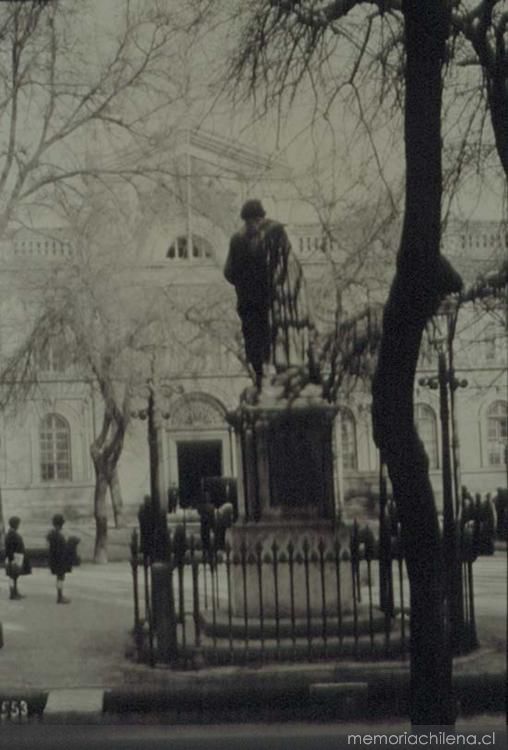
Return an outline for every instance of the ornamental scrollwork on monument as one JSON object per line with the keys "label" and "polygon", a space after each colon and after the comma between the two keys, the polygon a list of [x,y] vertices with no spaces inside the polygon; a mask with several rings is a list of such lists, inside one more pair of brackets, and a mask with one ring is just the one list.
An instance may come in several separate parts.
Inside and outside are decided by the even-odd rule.
{"label": "ornamental scrollwork on monument", "polygon": [[170,422],[176,427],[215,426],[224,426],[224,416],[219,407],[204,400],[188,400],[181,403],[175,408]]}

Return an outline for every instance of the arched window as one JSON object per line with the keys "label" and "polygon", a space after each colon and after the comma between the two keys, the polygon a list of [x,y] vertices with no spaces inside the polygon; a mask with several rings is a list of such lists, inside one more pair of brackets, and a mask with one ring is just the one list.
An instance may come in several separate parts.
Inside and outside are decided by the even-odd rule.
{"label": "arched window", "polygon": [[180,235],[171,244],[167,251],[166,256],[169,259],[185,260],[208,259],[213,258],[213,250],[211,244],[202,237],[192,234],[192,251],[189,253],[188,243],[188,239],[186,235]]}
{"label": "arched window", "polygon": [[70,429],[66,419],[56,414],[48,414],[41,421],[39,434],[41,475],[42,481],[63,480],[70,480],[72,476],[71,466]]}
{"label": "arched window", "polygon": [[341,412],[341,438],[342,462],[344,470],[355,470],[358,468],[357,453],[356,428],[354,417],[350,410],[344,408]]}
{"label": "arched window", "polygon": [[429,461],[429,466],[430,470],[439,468],[438,453],[437,428],[436,417],[433,409],[429,406],[425,404],[417,404],[415,410],[415,421],[418,434],[424,445]]}
{"label": "arched window", "polygon": [[504,401],[496,401],[487,409],[487,461],[489,466],[499,466],[506,463],[506,448],[508,440],[508,404]]}

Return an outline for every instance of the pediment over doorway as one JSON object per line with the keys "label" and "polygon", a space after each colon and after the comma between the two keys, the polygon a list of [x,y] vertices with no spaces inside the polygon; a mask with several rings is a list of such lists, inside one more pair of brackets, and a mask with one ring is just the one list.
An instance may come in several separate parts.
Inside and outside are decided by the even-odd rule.
{"label": "pediment over doorway", "polygon": [[170,420],[171,426],[175,428],[204,427],[224,427],[225,423],[225,411],[221,404],[214,399],[204,395],[186,396],[178,402],[172,412]]}

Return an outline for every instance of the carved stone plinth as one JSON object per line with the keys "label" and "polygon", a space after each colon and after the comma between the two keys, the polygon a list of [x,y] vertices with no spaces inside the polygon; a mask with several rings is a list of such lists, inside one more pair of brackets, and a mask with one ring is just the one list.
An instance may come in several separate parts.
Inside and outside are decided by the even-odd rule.
{"label": "carved stone plinth", "polygon": [[333,423],[337,408],[324,401],[315,386],[308,386],[296,399],[290,401],[269,390],[262,392],[254,405],[243,401],[237,410],[228,414],[228,420],[235,429],[239,460],[239,517],[246,521],[288,518],[293,519],[335,519],[335,502],[332,441]]}
{"label": "carved stone plinth", "polygon": [[288,618],[305,619],[309,616],[321,618],[324,611],[329,618],[339,618],[352,612],[352,583],[351,564],[348,553],[348,536],[347,531],[334,529],[331,521],[281,521],[272,520],[265,522],[237,524],[230,531],[233,565],[233,574],[231,578],[232,614],[242,618],[247,610],[248,619],[273,618],[284,619]]}

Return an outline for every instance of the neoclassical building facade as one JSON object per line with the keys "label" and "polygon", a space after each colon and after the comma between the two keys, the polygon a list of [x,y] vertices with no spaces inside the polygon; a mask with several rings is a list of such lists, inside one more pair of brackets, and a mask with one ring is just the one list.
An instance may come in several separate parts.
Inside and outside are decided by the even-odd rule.
{"label": "neoclassical building facade", "polygon": [[[175,334],[171,352],[167,352],[165,379],[172,384],[171,395],[161,401],[161,470],[164,487],[176,486],[187,504],[197,494],[202,476],[236,476],[237,462],[234,436],[225,414],[235,407],[249,379],[228,335],[188,335],[184,306],[193,299],[200,310],[209,310],[211,320],[221,304],[234,310],[234,293],[221,276],[230,235],[237,225],[240,204],[249,195],[259,196],[273,214],[278,211],[276,198],[289,174],[284,164],[272,163],[250,150],[200,133],[186,139],[190,153],[182,152],[186,164],[187,200],[167,211],[163,199],[152,193],[141,207],[146,216],[138,237],[140,249],[134,272],[147,289],[165,284],[173,286]],[[4,519],[15,513],[27,522],[46,523],[57,510],[73,521],[92,522],[94,473],[89,449],[102,420],[102,402],[96,383],[67,360],[65,347],[55,339],[41,358],[37,392],[13,406],[7,405],[0,415],[0,478]],[[472,307],[461,312],[455,344],[455,371],[468,385],[456,391],[456,412],[460,450],[461,481],[473,492],[492,492],[506,484],[507,401],[506,386],[506,347],[504,310]],[[378,484],[379,458],[373,441],[368,390],[359,386],[340,406],[335,433],[335,470],[340,503],[347,517],[366,507]],[[74,253],[73,237],[68,230],[20,230],[0,244],[0,291],[2,298],[0,345],[14,336],[26,312],[22,298],[12,292],[19,269],[27,263],[57,264]],[[330,240],[318,223],[298,223],[296,210],[287,226],[294,250],[302,261],[320,323],[326,327],[333,322],[334,289],[330,282],[323,245]],[[494,223],[456,225],[445,237],[445,252],[463,270],[466,281],[472,280],[501,252],[506,252],[506,240]],[[131,419],[118,469],[126,516],[133,516],[150,485],[146,420]],[[416,422],[429,457],[431,477],[439,504],[441,496],[441,439],[438,392],[417,383],[415,390]],[[421,361],[418,377],[436,375],[436,358],[427,354]]]}

